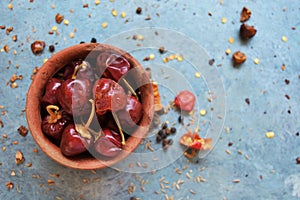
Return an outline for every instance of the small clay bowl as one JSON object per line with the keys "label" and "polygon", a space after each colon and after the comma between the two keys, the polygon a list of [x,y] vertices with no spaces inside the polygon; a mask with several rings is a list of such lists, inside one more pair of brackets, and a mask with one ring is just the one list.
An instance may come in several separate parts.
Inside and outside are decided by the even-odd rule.
{"label": "small clay bowl", "polygon": [[146,137],[153,117],[153,96],[152,85],[150,83],[139,87],[141,101],[143,108],[143,115],[138,127],[134,132],[127,140],[122,152],[117,156],[115,158],[99,160],[88,154],[85,154],[73,157],[67,157],[62,154],[60,148],[56,145],[42,132],[41,125],[42,120],[41,115],[41,105],[40,100],[44,92],[45,87],[49,79],[61,69],[71,62],[75,60],[81,59],[85,60],[87,57],[96,59],[97,55],[102,51],[106,51],[118,53],[127,59],[132,66],[140,72],[135,73],[133,79],[137,81],[143,80],[147,75],[137,60],[128,53],[116,47],[107,44],[91,43],[85,43],[72,46],[54,54],[47,62],[45,62],[36,75],[28,91],[26,103],[26,115],[29,128],[34,139],[43,152],[57,162],[65,166],[76,169],[83,169],[87,170],[104,168],[112,165],[124,159],[140,144],[142,139]]}

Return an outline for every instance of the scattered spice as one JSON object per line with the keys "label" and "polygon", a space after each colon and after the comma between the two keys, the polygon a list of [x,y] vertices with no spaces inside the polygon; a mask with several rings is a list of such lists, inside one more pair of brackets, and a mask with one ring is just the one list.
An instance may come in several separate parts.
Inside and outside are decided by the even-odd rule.
{"label": "scattered spice", "polygon": [[12,4],[8,4],[8,9],[12,10],[13,9],[13,5]]}
{"label": "scattered spice", "polygon": [[261,61],[257,58],[254,59],[254,64],[259,64],[260,62]]}
{"label": "scattered spice", "polygon": [[121,18],[125,18],[126,16],[126,12],[121,12]]}
{"label": "scattered spice", "polygon": [[296,164],[300,164],[300,157],[297,157],[296,160]]}
{"label": "scattered spice", "polygon": [[13,31],[13,27],[8,27],[6,30],[6,34],[9,35],[9,33]]}
{"label": "scattered spice", "polygon": [[286,36],[282,36],[282,38],[281,38],[283,42],[286,42],[287,41],[287,37]]}
{"label": "scattered spice", "polygon": [[60,24],[64,19],[64,16],[58,13],[57,13],[55,17],[55,19],[56,23]]}
{"label": "scattered spice", "polygon": [[234,38],[230,37],[228,40],[228,41],[230,44],[234,43]]}
{"label": "scattered spice", "polygon": [[227,20],[224,16],[221,20],[221,21],[224,25],[227,21]]}
{"label": "scattered spice", "polygon": [[215,59],[210,59],[209,61],[209,65],[211,65],[212,67],[213,63],[214,65]]}
{"label": "scattered spice", "polygon": [[38,54],[42,52],[43,51],[45,46],[45,42],[43,41],[38,40],[34,41],[31,45],[31,49],[34,54]]}
{"label": "scattered spice", "polygon": [[231,51],[230,49],[226,49],[225,54],[228,55],[232,52]]}
{"label": "scattered spice", "polygon": [[283,63],[281,67],[282,71],[285,71],[286,69],[285,63],[284,65]]}
{"label": "scattered spice", "polygon": [[232,57],[234,64],[238,64],[237,65],[241,64],[245,62],[247,58],[245,54],[240,51],[238,51],[234,53]]}
{"label": "scattered spice", "polygon": [[7,182],[6,185],[7,190],[9,191],[14,188],[14,184],[11,182]]}
{"label": "scattered spice", "polygon": [[69,20],[66,19],[62,22],[66,25],[69,25]]}
{"label": "scattered spice", "polygon": [[288,85],[290,82],[288,79],[285,79],[285,83]]}
{"label": "scattered spice", "polygon": [[140,7],[139,6],[136,10],[136,14],[141,14],[142,12],[142,8]]}
{"label": "scattered spice", "polygon": [[251,16],[252,12],[251,14],[251,10],[246,7],[243,7],[243,8],[241,12],[240,21],[243,22],[247,21]]}
{"label": "scattered spice", "polygon": [[290,96],[287,94],[285,94],[285,97],[289,100],[290,100]]}
{"label": "scattered spice", "polygon": [[22,125],[17,129],[20,135],[24,137],[28,134],[28,128]]}
{"label": "scattered spice", "polygon": [[12,40],[16,42],[17,40],[17,35],[13,35],[12,38]]}
{"label": "scattered spice", "polygon": [[83,4],[83,8],[88,8],[89,7],[88,3],[84,3],[86,4]]}
{"label": "scattered spice", "polygon": [[5,44],[3,48],[6,53],[10,52],[9,51],[9,49],[8,45]]}
{"label": "scattered spice", "polygon": [[273,138],[274,138],[275,134],[274,132],[270,131],[265,133],[266,137],[270,139]]}
{"label": "scattered spice", "polygon": [[239,30],[240,36],[243,40],[247,40],[253,37],[253,35],[254,37],[257,31],[254,27],[255,26],[251,26],[246,24],[242,24],[240,27],[240,32]]}
{"label": "scattered spice", "polygon": [[22,152],[20,151],[22,150],[18,150],[16,153],[15,158],[15,162],[17,165],[22,164],[25,160],[25,159]]}
{"label": "scattered spice", "polygon": [[91,43],[97,43],[97,39],[95,38],[91,38]]}
{"label": "scattered spice", "polygon": [[245,101],[249,106],[250,104],[250,99],[248,98],[246,98]]}
{"label": "scattered spice", "polygon": [[161,48],[160,46],[158,50],[160,54],[164,54],[166,51],[164,47],[162,46]]}
{"label": "scattered spice", "polygon": [[55,46],[54,45],[51,45],[49,46],[49,50],[52,54],[55,50]]}
{"label": "scattered spice", "polygon": [[241,181],[239,179],[235,179],[231,182],[235,183],[239,183]]}
{"label": "scattered spice", "polygon": [[4,25],[0,25],[0,29],[5,29],[7,27]]}
{"label": "scattered spice", "polygon": [[103,27],[101,28],[106,28],[107,26],[107,22],[103,22],[101,26]]}

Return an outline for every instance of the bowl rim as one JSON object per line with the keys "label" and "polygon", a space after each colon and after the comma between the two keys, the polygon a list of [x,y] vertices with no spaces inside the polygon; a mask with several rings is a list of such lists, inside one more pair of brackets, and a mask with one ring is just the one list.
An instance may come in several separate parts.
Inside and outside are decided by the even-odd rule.
{"label": "bowl rim", "polygon": [[[26,99],[26,118],[31,135],[41,150],[48,156],[58,163],[67,167],[86,170],[106,168],[124,159],[133,151],[138,147],[142,140],[147,134],[154,114],[153,107],[154,104],[152,86],[149,84],[144,85],[142,93],[146,99],[145,106],[142,102],[143,107],[147,106],[151,109],[144,110],[144,112],[140,123],[143,127],[136,130],[133,135],[127,139],[124,149],[121,154],[114,158],[107,160],[101,160],[91,157],[82,158],[81,156],[75,157],[67,157],[62,154],[59,147],[49,140],[49,138],[41,131],[41,125],[40,98],[49,79],[59,70],[76,59],[84,57],[85,58],[93,51],[109,50],[118,53],[127,59],[133,67],[137,67],[143,69],[141,64],[133,57],[128,53],[114,46],[108,44],[94,43],[82,43],[84,44],[79,44],[68,47],[56,53],[43,64],[34,78],[29,88]],[[140,76],[146,76],[144,73]]]}

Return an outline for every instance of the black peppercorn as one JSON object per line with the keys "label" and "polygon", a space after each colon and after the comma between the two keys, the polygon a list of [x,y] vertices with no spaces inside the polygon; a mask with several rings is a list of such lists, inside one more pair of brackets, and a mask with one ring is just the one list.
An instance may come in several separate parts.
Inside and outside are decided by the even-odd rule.
{"label": "black peppercorn", "polygon": [[136,14],[141,14],[142,12],[142,8],[140,7],[139,6],[136,10]]}
{"label": "black peppercorn", "polygon": [[91,41],[91,43],[96,43],[97,42],[96,38],[92,38]]}
{"label": "black peppercorn", "polygon": [[156,138],[156,142],[159,143],[161,142],[162,138],[160,135],[157,135]]}
{"label": "black peppercorn", "polygon": [[50,45],[49,48],[49,50],[51,53],[55,51],[55,46],[54,45]]}
{"label": "black peppercorn", "polygon": [[180,115],[178,118],[178,122],[181,124],[183,124],[183,117]]}
{"label": "black peppercorn", "polygon": [[166,129],[168,126],[168,124],[166,122],[162,124],[162,129]]}
{"label": "black peppercorn", "polygon": [[170,131],[171,131],[172,134],[176,133],[176,128],[175,127],[171,127]]}

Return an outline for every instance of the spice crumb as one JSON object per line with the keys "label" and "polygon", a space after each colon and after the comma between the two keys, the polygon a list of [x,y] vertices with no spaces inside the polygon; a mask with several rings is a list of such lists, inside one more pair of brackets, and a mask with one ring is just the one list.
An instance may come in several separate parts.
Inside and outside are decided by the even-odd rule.
{"label": "spice crumb", "polygon": [[265,133],[266,137],[270,139],[273,138],[274,138],[275,134],[274,132],[270,131],[269,131]]}
{"label": "spice crumb", "polygon": [[22,164],[25,160],[25,159],[22,152],[19,150],[16,152],[15,158],[15,162],[17,165]]}
{"label": "spice crumb", "polygon": [[297,157],[296,160],[296,164],[300,164],[300,157]]}
{"label": "spice crumb", "polygon": [[8,191],[9,191],[14,188],[14,184],[11,182],[6,182],[6,187]]}
{"label": "spice crumb", "polygon": [[224,25],[227,21],[227,20],[224,16],[221,20],[221,21]]}
{"label": "spice crumb", "polygon": [[26,128],[26,127],[22,125],[23,126],[21,126],[17,129],[20,135],[24,137],[26,136],[28,132],[28,128]]}
{"label": "spice crumb", "polygon": [[101,28],[106,28],[107,26],[107,22],[103,22],[101,26],[103,27]]}
{"label": "spice crumb", "polygon": [[7,8],[8,6],[8,9],[12,10],[13,9],[13,5],[12,4],[8,4]]}
{"label": "spice crumb", "polygon": [[201,77],[201,73],[199,72],[195,72],[195,76],[196,78],[200,78]]}
{"label": "spice crumb", "polygon": [[141,14],[142,12],[142,8],[140,7],[139,6],[136,10],[136,14]]}
{"label": "spice crumb", "polygon": [[230,37],[228,40],[228,41],[230,44],[234,43],[234,38]]}
{"label": "spice crumb", "polygon": [[287,37],[286,36],[282,36],[281,40],[284,42],[288,41],[287,40]]}
{"label": "spice crumb", "polygon": [[125,18],[126,16],[126,12],[121,12],[121,18]]}
{"label": "spice crumb", "polygon": [[231,182],[235,183],[239,183],[241,181],[239,179],[235,179]]}
{"label": "spice crumb", "polygon": [[232,52],[231,51],[230,49],[226,49],[225,54],[228,55]]}
{"label": "spice crumb", "polygon": [[94,4],[95,2],[95,5],[98,5],[102,2],[99,0],[95,0]]}
{"label": "spice crumb", "polygon": [[257,58],[254,59],[254,64],[259,64],[260,62],[261,61]]}
{"label": "spice crumb", "polygon": [[251,16],[252,12],[251,14],[251,10],[246,7],[243,7],[243,8],[241,12],[240,21],[243,22],[247,21]]}

